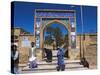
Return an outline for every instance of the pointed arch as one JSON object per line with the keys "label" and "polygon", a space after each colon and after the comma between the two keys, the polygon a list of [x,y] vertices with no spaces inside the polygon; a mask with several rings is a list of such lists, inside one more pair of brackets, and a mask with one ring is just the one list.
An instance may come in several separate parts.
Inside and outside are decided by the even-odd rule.
{"label": "pointed arch", "polygon": [[70,26],[71,28],[70,23],[67,24],[69,25],[67,25],[59,20],[54,19],[56,20],[52,20],[49,22],[45,24],[47,25],[43,25],[42,30],[44,31],[48,25],[51,25],[53,23],[58,23],[64,26],[68,31],[69,33],[71,30]]}

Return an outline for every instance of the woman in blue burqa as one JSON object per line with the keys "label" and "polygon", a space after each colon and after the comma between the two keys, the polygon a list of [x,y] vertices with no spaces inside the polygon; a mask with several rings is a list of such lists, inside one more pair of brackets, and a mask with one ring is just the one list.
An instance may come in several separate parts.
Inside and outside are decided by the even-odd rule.
{"label": "woman in blue burqa", "polygon": [[57,65],[57,71],[61,71],[59,70],[63,71],[65,70],[65,68],[64,57],[65,51],[64,53],[64,48],[62,47],[58,47],[57,51],[58,49],[57,56],[57,63],[58,67]]}

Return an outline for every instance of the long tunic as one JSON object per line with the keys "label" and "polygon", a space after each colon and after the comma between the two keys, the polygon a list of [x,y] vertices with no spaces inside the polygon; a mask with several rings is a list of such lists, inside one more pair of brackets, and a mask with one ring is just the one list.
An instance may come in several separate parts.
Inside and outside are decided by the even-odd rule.
{"label": "long tunic", "polygon": [[36,59],[35,55],[35,51],[36,47],[32,47],[30,51],[29,52],[29,61],[32,61]]}
{"label": "long tunic", "polygon": [[13,73],[17,73],[18,71],[18,67],[19,59],[19,55],[18,51],[14,51],[16,52],[11,52],[11,72]]}
{"label": "long tunic", "polygon": [[57,64],[60,65],[64,65],[64,49],[60,48],[59,49],[57,54],[58,62]]}

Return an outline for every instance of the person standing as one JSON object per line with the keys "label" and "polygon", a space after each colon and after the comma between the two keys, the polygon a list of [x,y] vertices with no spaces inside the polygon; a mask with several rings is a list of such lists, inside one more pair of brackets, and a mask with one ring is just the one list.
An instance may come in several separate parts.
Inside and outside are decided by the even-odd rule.
{"label": "person standing", "polygon": [[32,42],[31,45],[31,49],[29,51],[29,68],[36,68],[37,67],[36,56],[36,48],[34,42]]}
{"label": "person standing", "polygon": [[65,66],[64,59],[64,50],[65,49],[61,48],[56,49],[58,50],[57,55],[57,63],[58,67],[57,65],[57,71],[61,71],[59,70],[64,71],[65,70]]}
{"label": "person standing", "polygon": [[17,49],[17,46],[16,45],[12,45],[11,48],[11,73],[15,74],[18,73],[18,69],[19,57],[19,53]]}
{"label": "person standing", "polygon": [[52,50],[50,49],[44,48],[44,50],[46,58],[46,62],[52,62]]}

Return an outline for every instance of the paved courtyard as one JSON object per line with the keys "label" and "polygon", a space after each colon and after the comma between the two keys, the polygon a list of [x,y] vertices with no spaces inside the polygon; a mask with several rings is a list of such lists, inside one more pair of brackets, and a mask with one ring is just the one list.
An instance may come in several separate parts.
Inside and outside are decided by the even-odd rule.
{"label": "paved courtyard", "polygon": [[[53,57],[53,61],[51,63],[47,63],[45,60],[41,61],[38,61],[38,67],[33,69],[31,69],[27,66],[29,65],[23,65],[25,64],[21,65],[21,64],[19,65],[24,67],[20,67],[20,73],[35,73],[48,72],[58,72],[56,70],[57,62],[57,58],[55,57]],[[79,70],[86,70],[89,68],[83,67],[83,65],[80,65],[80,60],[68,60],[65,58],[64,57],[65,61],[65,67],[66,65],[65,70],[66,71]]]}

